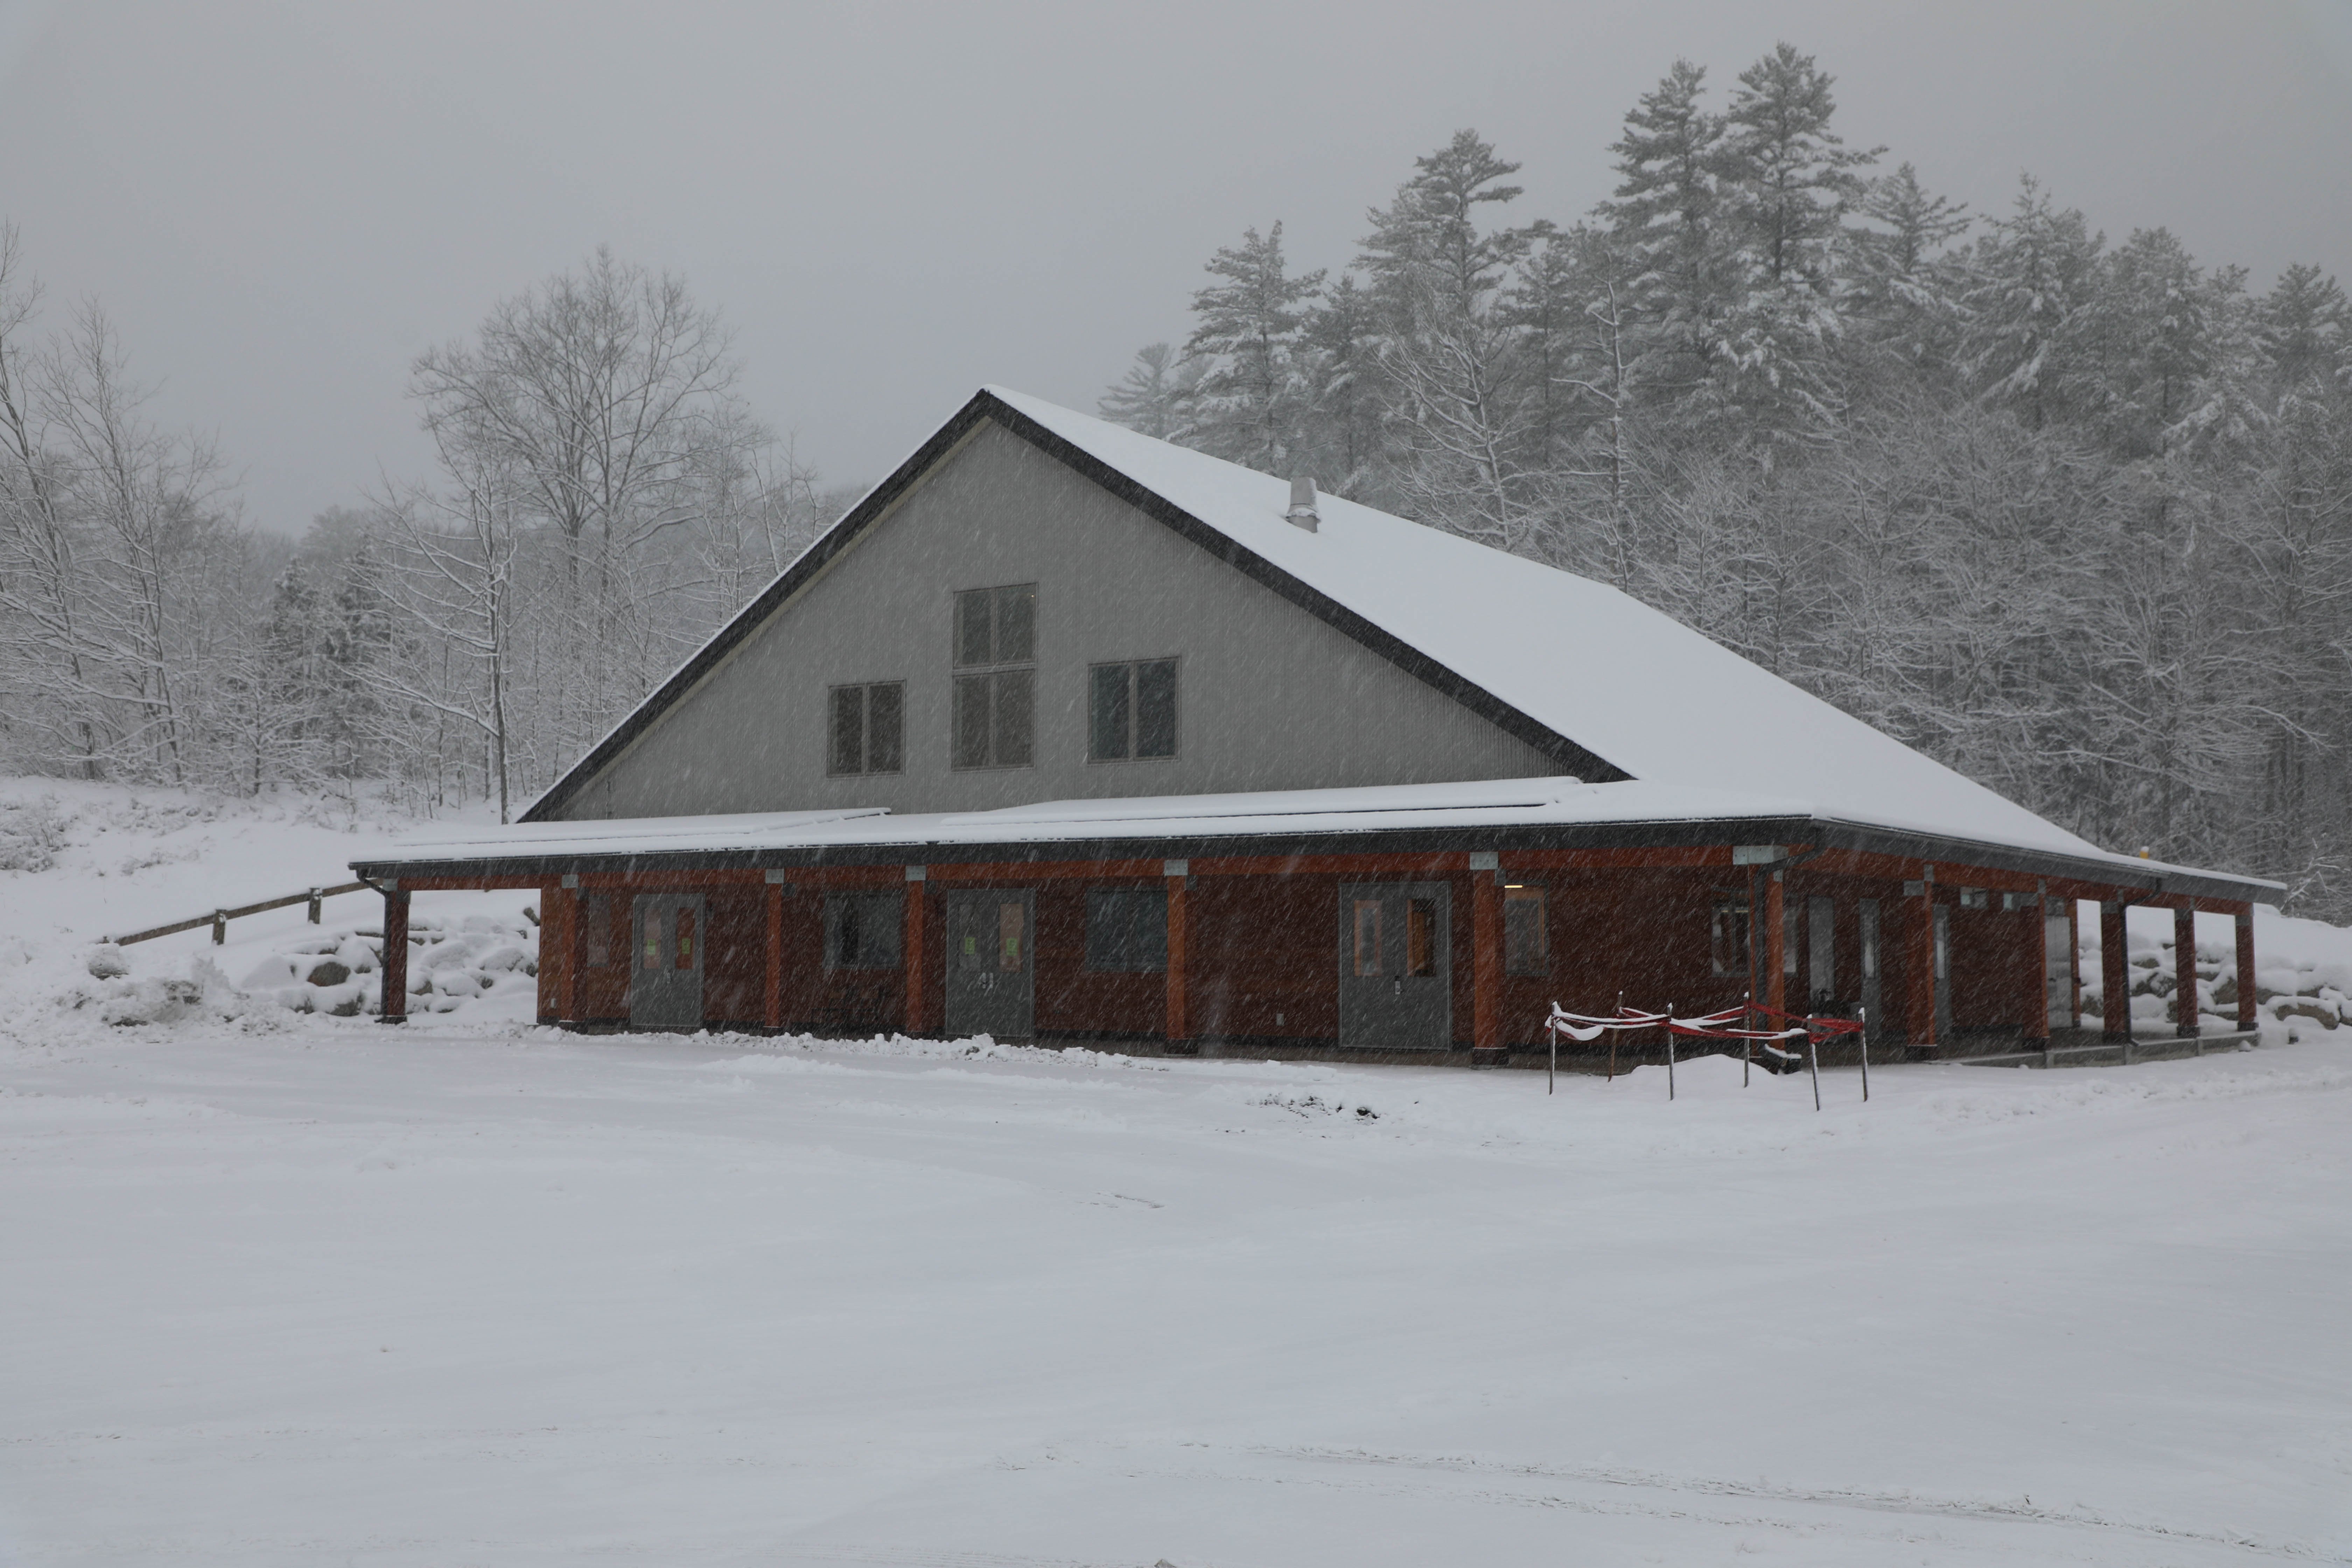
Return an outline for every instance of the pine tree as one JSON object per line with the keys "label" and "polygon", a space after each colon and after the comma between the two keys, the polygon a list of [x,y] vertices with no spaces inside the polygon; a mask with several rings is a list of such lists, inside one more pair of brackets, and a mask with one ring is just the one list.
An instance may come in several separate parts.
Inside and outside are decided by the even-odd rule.
{"label": "pine tree", "polygon": [[1705,68],[1678,58],[1666,77],[1627,113],[1621,139],[1611,146],[1620,184],[1598,211],[1629,259],[1629,306],[1648,321],[1654,348],[1681,362],[1672,369],[1650,378],[1661,386],[1684,391],[1704,380],[1714,359],[1717,322],[1727,305],[1727,263],[1718,234],[1723,122],[1700,107]]}
{"label": "pine tree", "polygon": [[1829,423],[1841,398],[1832,356],[1844,329],[1841,280],[1849,239],[1844,218],[1866,189],[1856,170],[1874,162],[1879,151],[1851,150],[1830,127],[1834,112],[1833,79],[1784,41],[1744,72],[1726,117],[1719,185],[1738,285],[1723,325],[1724,358],[1733,374],[1726,388],[1767,436],[1783,437]]}
{"label": "pine tree", "polygon": [[1300,307],[1323,285],[1323,269],[1295,278],[1287,276],[1281,246],[1282,225],[1277,221],[1262,238],[1255,227],[1246,230],[1241,247],[1220,248],[1205,268],[1224,281],[1196,291],[1192,308],[1198,322],[1186,345],[1186,357],[1206,362],[1192,400],[1192,415],[1184,434],[1199,448],[1266,472],[1280,473],[1286,469],[1309,396],[1296,353],[1305,313]]}
{"label": "pine tree", "polygon": [[1124,379],[1103,395],[1097,408],[1104,417],[1156,438],[1167,439],[1181,424],[1202,367],[1196,362],[1181,359],[1167,342],[1155,342],[1139,350]]}
{"label": "pine tree", "polygon": [[2092,406],[2097,400],[2093,356],[2100,262],[2105,237],[2093,234],[2079,209],[2056,209],[2039,183],[2028,175],[2010,216],[1991,220],[1970,257],[1971,282],[1963,299],[1970,318],[1962,346],[1963,363],[1978,389],[1992,403],[2018,410],[2034,429]]}

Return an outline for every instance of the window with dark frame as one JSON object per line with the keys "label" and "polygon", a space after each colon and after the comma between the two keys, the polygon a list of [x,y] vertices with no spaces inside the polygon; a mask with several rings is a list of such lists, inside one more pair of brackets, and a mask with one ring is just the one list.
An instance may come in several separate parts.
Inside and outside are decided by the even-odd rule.
{"label": "window with dark frame", "polygon": [[1747,979],[1749,974],[1749,904],[1744,898],[1718,898],[1713,908],[1711,937],[1712,973],[1717,976]]}
{"label": "window with dark frame", "polygon": [[898,773],[904,769],[904,682],[891,681],[835,686],[829,689],[828,773],[836,775]]}
{"label": "window with dark frame", "polygon": [[616,962],[613,941],[613,897],[609,893],[593,892],[585,895],[581,901],[584,959],[587,968],[606,968],[614,966]]}
{"label": "window with dark frame", "polygon": [[1548,924],[1546,890],[1539,886],[1506,887],[1503,911],[1505,965],[1507,975],[1538,976],[1549,973]]}
{"label": "window with dark frame", "polygon": [[1088,892],[1085,968],[1096,973],[1164,973],[1167,967],[1167,896],[1164,888],[1094,890]]}
{"label": "window with dark frame", "polygon": [[901,966],[904,908],[902,896],[898,893],[854,893],[828,895],[824,903],[824,969],[829,970],[893,970]]}
{"label": "window with dark frame", "polygon": [[1034,761],[1035,641],[1035,584],[961,591],[955,596],[950,764],[957,768],[1030,766]]}
{"label": "window with dark frame", "polygon": [[1089,669],[1089,761],[1172,759],[1177,751],[1177,659],[1161,659],[1094,665]]}
{"label": "window with dark frame", "polygon": [[1430,977],[1436,973],[1436,955],[1439,939],[1437,927],[1436,900],[1430,899],[1413,898],[1407,900],[1405,976]]}

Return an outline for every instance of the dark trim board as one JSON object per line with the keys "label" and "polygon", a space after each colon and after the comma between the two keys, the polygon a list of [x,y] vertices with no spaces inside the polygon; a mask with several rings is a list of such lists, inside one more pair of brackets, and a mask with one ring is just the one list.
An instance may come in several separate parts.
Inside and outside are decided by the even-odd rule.
{"label": "dark trim board", "polygon": [[845,552],[933,467],[984,420],[993,423],[1336,629],[1405,672],[1533,748],[1560,769],[1588,783],[1620,782],[1633,775],[1505,701],[995,397],[983,390],[818,540],[519,816],[523,824],[562,820],[556,814],[802,589]]}
{"label": "dark trim board", "polygon": [[2275,884],[2210,874],[2120,867],[2000,846],[1800,817],[1484,828],[1407,829],[1348,834],[1178,837],[829,847],[783,849],[720,849],[634,855],[558,854],[488,856],[465,859],[361,861],[353,868],[365,877],[552,878],[573,873],[628,874],[646,871],[746,870],[972,863],[1006,865],[1164,858],[1300,858],[1340,855],[1599,848],[1684,848],[1762,844],[1858,851],[1963,868],[1977,868],[2137,890],[2149,896],[2275,902],[2283,891]]}

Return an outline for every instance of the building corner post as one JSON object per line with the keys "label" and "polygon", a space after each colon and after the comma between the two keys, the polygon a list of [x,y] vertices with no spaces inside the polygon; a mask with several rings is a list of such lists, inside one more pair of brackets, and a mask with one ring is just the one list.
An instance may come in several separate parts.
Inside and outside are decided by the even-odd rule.
{"label": "building corner post", "polygon": [[388,879],[383,884],[384,901],[381,972],[383,983],[378,1022],[392,1024],[405,1023],[408,969],[410,893],[394,880]]}
{"label": "building corner post", "polygon": [[1767,1005],[1777,1014],[1787,1012],[1786,968],[1788,963],[1785,872],[1776,868],[1769,873],[1765,884],[1766,964],[1765,989]]}
{"label": "building corner post", "polygon": [[2174,1009],[2177,1037],[2192,1038],[2200,1035],[2201,1008],[2198,985],[2194,905],[2185,900],[2174,909],[2175,942],[2175,988]]}
{"label": "building corner post", "polygon": [[2101,901],[2101,989],[2103,1010],[2103,1042],[2109,1044],[2129,1044],[2131,1029],[2128,959],[2126,917],[2126,906],[2120,900]]}
{"label": "building corner post", "polygon": [[2253,931],[2252,904],[2249,901],[2235,911],[2235,939],[2237,1008],[2238,1027],[2242,1032],[2253,1031],[2257,1026],[2258,1008],[2256,964]]}

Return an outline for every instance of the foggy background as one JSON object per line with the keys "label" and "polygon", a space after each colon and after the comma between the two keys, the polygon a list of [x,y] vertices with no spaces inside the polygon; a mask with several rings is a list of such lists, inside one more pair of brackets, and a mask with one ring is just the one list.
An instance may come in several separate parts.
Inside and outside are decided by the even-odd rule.
{"label": "foggy background", "polygon": [[1346,265],[1374,206],[1455,129],[1473,125],[1524,169],[1511,218],[1575,220],[1606,194],[1621,117],[1680,54],[1707,65],[1716,89],[1783,37],[1837,76],[1840,131],[1981,214],[2004,212],[2024,169],[2116,240],[2137,226],[2169,226],[2204,263],[2243,262],[2257,291],[2289,260],[2352,268],[2352,5],[2342,0],[2220,4],[1720,4],[1629,7],[1321,5],[715,7],[411,4],[375,12],[247,3],[181,7],[0,4],[0,202],[58,310],[88,293],[106,302],[143,378],[164,383],[154,415],[215,433],[242,479],[248,521],[283,533],[430,458],[404,392],[414,355],[473,331],[489,307],[609,242],[623,258],[677,270],[736,327],[748,400],[832,483],[876,479],[983,380],[1088,409],[1143,342],[1181,337],[1209,254],[1279,218],[1297,268]]}

